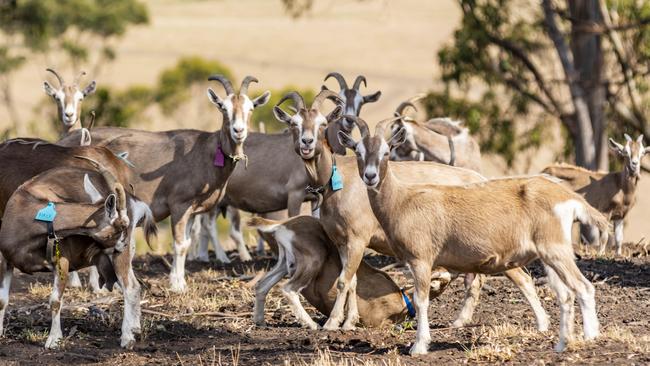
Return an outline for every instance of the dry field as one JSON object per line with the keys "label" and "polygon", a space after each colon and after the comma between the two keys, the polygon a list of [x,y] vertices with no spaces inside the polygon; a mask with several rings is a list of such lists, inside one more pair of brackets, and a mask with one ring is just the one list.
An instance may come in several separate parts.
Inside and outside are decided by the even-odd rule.
{"label": "dry field", "polygon": [[[491,277],[487,282],[472,325],[461,329],[451,329],[447,326],[454,318],[463,295],[462,281],[458,280],[441,296],[432,302],[429,312],[433,338],[429,356],[414,358],[407,355],[409,343],[414,339],[413,323],[406,322],[397,327],[339,332],[312,331],[299,328],[279,290],[274,289],[267,300],[266,328],[255,327],[251,318],[254,294],[249,283],[256,273],[273,265],[271,258],[259,258],[253,263],[227,265],[189,263],[189,293],[182,295],[169,293],[166,288],[167,266],[162,258],[149,255],[136,258],[135,269],[144,287],[142,334],[133,351],[120,350],[121,300],[119,294],[95,296],[81,289],[66,292],[62,321],[65,340],[61,350],[51,351],[42,348],[48,332],[50,317],[46,304],[50,289],[50,274],[31,276],[19,274],[14,281],[6,323],[6,335],[0,342],[1,364],[38,365],[88,364],[125,365],[161,364],[203,365],[414,365],[501,362],[532,364],[563,363],[586,364],[646,364],[650,362],[650,261],[647,246],[641,246],[625,259],[599,258],[586,254],[578,260],[581,271],[596,285],[598,313],[603,334],[595,343],[576,342],[567,352],[559,354],[552,351],[558,333],[558,309],[552,292],[544,282],[542,269],[535,263],[528,268],[536,280],[538,293],[552,320],[551,331],[542,334],[535,330],[532,312],[518,290],[503,277]],[[379,268],[392,262],[388,257],[371,256],[366,259]],[[308,306],[307,311],[323,325],[326,318]],[[391,275],[400,283],[407,281],[400,270],[392,270]]]}

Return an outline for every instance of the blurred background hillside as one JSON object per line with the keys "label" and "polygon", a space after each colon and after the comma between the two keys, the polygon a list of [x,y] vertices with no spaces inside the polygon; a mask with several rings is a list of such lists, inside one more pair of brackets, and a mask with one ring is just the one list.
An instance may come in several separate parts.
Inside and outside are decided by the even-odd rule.
{"label": "blurred background hillside", "polygon": [[[296,89],[311,95],[319,90],[326,73],[337,70],[350,80],[362,73],[368,80],[367,93],[382,90],[380,102],[365,106],[361,116],[372,123],[390,116],[398,103],[418,93],[430,93],[420,116],[449,114],[467,122],[484,147],[484,172],[489,176],[536,173],[549,163],[577,159],[593,167],[618,169],[615,159],[603,159],[601,146],[596,146],[594,161],[587,161],[572,137],[572,106],[570,93],[552,37],[539,30],[548,19],[538,1],[510,0],[491,1],[413,0],[177,0],[117,1],[0,0],[0,131],[5,137],[34,136],[54,140],[58,136],[55,105],[43,92],[42,83],[53,78],[44,69],[52,67],[70,81],[82,70],[88,72],[81,85],[96,79],[99,90],[83,102],[82,118],[96,110],[98,125],[117,125],[152,130],[187,128],[214,130],[220,126],[220,115],[206,99],[207,74],[224,73],[238,81],[251,74],[261,81],[252,87],[253,96],[268,89],[273,93],[272,105],[288,90]],[[624,51],[630,42],[638,52],[622,61],[641,67],[614,75],[607,74],[607,107],[601,118],[612,123],[593,129],[621,140],[624,131],[635,137],[646,128],[645,73],[647,67],[648,30],[636,27],[650,17],[650,6],[637,2],[602,1],[592,1],[597,5],[607,4],[609,20],[631,27],[620,27]],[[638,201],[626,228],[626,240],[638,242],[650,234],[650,179],[645,172],[638,189]],[[610,95],[610,83],[623,86],[611,90],[626,95],[630,79],[636,79],[640,103],[630,96],[630,123]],[[552,5],[564,33],[576,30],[575,11],[563,1],[545,2]],[[602,68],[618,69],[620,62],[611,33],[602,36]],[[547,78],[542,86],[511,45],[518,46]],[[267,108],[255,116],[271,130],[281,129]],[[326,84],[332,89],[338,88],[333,79]],[[211,85],[219,94],[223,93],[219,85]],[[552,91],[545,95],[543,85]]]}

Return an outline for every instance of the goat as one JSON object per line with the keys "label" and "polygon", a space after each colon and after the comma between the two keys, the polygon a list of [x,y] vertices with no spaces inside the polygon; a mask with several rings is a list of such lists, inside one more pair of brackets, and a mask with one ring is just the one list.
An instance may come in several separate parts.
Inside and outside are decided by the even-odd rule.
{"label": "goat", "polygon": [[404,127],[406,135],[406,142],[391,151],[391,160],[399,161],[410,160],[418,160],[431,161],[470,169],[481,172],[481,157],[479,145],[469,134],[469,130],[461,126],[459,122],[446,118],[435,118],[425,122],[418,122],[405,116],[405,112],[409,107],[417,110],[413,103],[421,97],[417,96],[401,103],[394,112],[396,117],[405,117],[393,122],[392,131]]}
{"label": "goat", "polygon": [[[289,279],[282,288],[283,294],[291,304],[294,315],[304,327],[317,330],[318,326],[301,305],[298,293],[302,293],[306,300],[323,314],[329,314],[336,299],[336,280],[341,269],[341,261],[335,246],[329,239],[318,219],[308,216],[298,216],[283,222],[256,217],[249,220],[248,225],[260,230],[262,237],[273,246],[277,245],[279,253],[277,263],[258,283],[255,291],[254,322],[259,326],[264,325],[264,305],[267,294],[284,276],[289,275]],[[362,261],[357,272],[359,288],[358,299],[360,318],[365,325],[374,327],[380,326],[387,321],[395,323],[404,320],[409,312],[407,303],[409,294],[401,290],[387,274],[369,265]]]}
{"label": "goat", "polygon": [[[300,94],[292,92],[284,96],[274,108],[274,115],[280,121],[288,124],[294,137],[294,150],[299,154],[310,177],[310,189],[318,193],[322,202],[320,213],[321,223],[330,240],[336,245],[341,257],[342,267],[337,283],[337,296],[328,321],[323,328],[329,330],[338,329],[344,317],[344,307],[349,296],[348,315],[343,325],[343,329],[353,329],[358,319],[358,312],[356,302],[356,273],[367,247],[384,254],[393,255],[389,239],[373,214],[362,181],[357,178],[356,160],[352,157],[336,157],[328,147],[326,128],[339,117],[341,108],[337,107],[325,117],[320,110],[320,106],[313,106],[308,110]],[[430,162],[400,162],[393,165],[400,179],[410,182],[427,182],[452,185],[486,181],[484,177],[473,171]],[[548,319],[537,297],[532,280],[521,268],[514,268],[506,271],[506,275],[516,284],[530,303],[536,315],[538,328],[543,331],[548,327]],[[471,319],[481,281],[466,281],[468,289],[463,306],[453,326],[458,326],[468,323]],[[287,99],[292,99],[297,112],[293,117],[279,107]],[[335,191],[332,182],[334,167],[341,178],[344,188]],[[327,98],[338,101],[338,96],[328,90]]]}
{"label": "goat", "polygon": [[49,68],[45,70],[54,75],[58,81],[58,89],[46,81],[44,81],[43,87],[46,94],[53,98],[57,105],[58,116],[63,125],[62,136],[65,136],[73,129],[81,114],[81,105],[84,98],[96,91],[96,83],[94,80],[84,88],[80,90],[79,83],[81,78],[87,74],[83,71],[76,77],[71,85],[66,84],[64,80],[55,70]]}
{"label": "goat", "polygon": [[[131,267],[132,251],[128,242],[136,225],[142,220],[147,240],[156,230],[150,210],[144,203],[126,192],[123,185],[110,170],[89,159],[97,166],[96,170],[84,169],[64,166],[48,170],[28,180],[16,190],[6,204],[0,230],[0,333],[9,296],[9,291],[14,267],[28,274],[45,271],[54,271],[54,282],[50,301],[52,324],[45,348],[56,348],[62,337],[60,318],[63,295],[69,270],[78,270],[91,265],[97,266],[108,288],[112,288],[114,282],[119,282],[124,296],[124,314],[122,326],[121,347],[131,348],[135,341],[134,334],[140,331],[140,287]],[[57,212],[51,231],[44,222],[35,221],[35,215],[42,207],[54,204]]]}
{"label": "goat", "polygon": [[[636,199],[635,195],[641,168],[641,161],[645,154],[650,152],[650,147],[644,147],[642,134],[635,140],[625,133],[626,144],[622,145],[610,138],[609,143],[610,149],[623,159],[624,166],[620,172],[607,173],[590,171],[582,168],[566,164],[557,164],[545,168],[542,172],[562,179],[566,186],[583,196],[588,203],[597,209],[613,222],[614,230],[614,240],[617,255],[621,255],[623,240],[623,227],[624,219],[635,203]],[[600,242],[600,253],[604,252],[606,242]]]}
{"label": "goat", "polygon": [[[343,114],[359,116],[362,108],[364,104],[377,102],[381,96],[381,90],[365,96],[361,94],[360,89],[362,82],[367,88],[367,82],[365,76],[361,75],[357,76],[351,89],[344,78],[339,72],[330,72],[325,77],[324,82],[333,77],[338,82],[340,89],[338,94],[343,106]],[[344,147],[338,144],[336,136],[337,131],[341,130],[350,133],[354,127],[354,123],[345,119],[340,119],[333,122],[327,130],[328,134],[328,140],[330,141],[332,150],[339,155],[345,155],[346,151]],[[320,88],[323,90],[330,90],[324,85]]]}
{"label": "goat", "polygon": [[[134,181],[139,197],[149,205],[157,222],[171,215],[172,231],[174,242],[173,264],[170,275],[170,289],[175,292],[182,292],[186,290],[185,269],[185,259],[191,242],[189,234],[195,214],[208,212],[224,197],[226,185],[238,161],[248,159],[244,153],[244,142],[248,136],[248,125],[254,109],[268,102],[270,91],[252,100],[247,96],[249,84],[258,80],[251,76],[245,77],[237,94],[230,81],[221,74],[208,79],[220,82],[228,95],[222,100],[210,87],[207,94],[210,100],[223,115],[223,125],[215,132],[206,132],[194,130],[176,130],[156,132],[117,128],[96,128],[93,132],[93,143],[103,145],[115,153],[127,152],[136,172]],[[69,145],[79,140],[78,132],[61,139],[60,144]]]}
{"label": "goat", "polygon": [[575,262],[571,239],[571,227],[574,221],[597,226],[606,238],[607,220],[602,214],[588,204],[582,197],[547,177],[515,178],[498,179],[462,186],[411,183],[398,178],[397,169],[387,161],[390,150],[405,141],[404,129],[396,130],[387,141],[384,136],[391,119],[379,122],[372,137],[366,123],[361,119],[351,116],[360,128],[362,138],[358,142],[344,132],[339,132],[340,143],[355,152],[359,176],[367,188],[367,194],[373,213],[386,230],[393,252],[408,263],[415,282],[414,302],[416,307],[418,326],[415,342],[409,351],[411,355],[426,354],[431,339],[428,320],[429,289],[432,266],[441,266],[455,271],[489,274],[523,266],[537,258],[541,259],[546,269],[550,285],[556,293],[560,307],[560,338],[555,350],[562,351],[572,339],[574,319],[573,304],[576,293],[582,311],[585,340],[591,340],[599,336],[599,324],[597,319],[594,287],[581,273]]}

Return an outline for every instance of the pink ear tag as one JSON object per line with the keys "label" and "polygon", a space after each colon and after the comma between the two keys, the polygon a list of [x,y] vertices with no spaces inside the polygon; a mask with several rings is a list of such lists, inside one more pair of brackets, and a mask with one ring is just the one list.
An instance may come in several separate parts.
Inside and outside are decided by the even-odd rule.
{"label": "pink ear tag", "polygon": [[213,164],[216,167],[224,167],[225,165],[225,156],[221,148],[221,144],[217,144],[217,147]]}

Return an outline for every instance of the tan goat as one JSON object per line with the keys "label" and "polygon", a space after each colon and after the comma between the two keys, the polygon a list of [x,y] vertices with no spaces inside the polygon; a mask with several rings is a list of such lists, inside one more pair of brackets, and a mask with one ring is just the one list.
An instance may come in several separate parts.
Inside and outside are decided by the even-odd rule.
{"label": "tan goat", "polygon": [[[322,196],[322,204],[320,210],[321,223],[329,238],[336,246],[341,258],[342,266],[337,285],[337,295],[336,300],[324,329],[331,330],[338,329],[345,318],[342,329],[353,329],[359,318],[356,301],[356,273],[367,247],[384,254],[394,255],[390,241],[384,230],[389,228],[382,227],[373,214],[363,183],[357,176],[356,160],[352,157],[336,157],[329,148],[329,142],[326,137],[331,122],[336,120],[339,107],[325,117],[317,107],[311,106],[308,110],[300,94],[291,92],[281,99],[278,105],[288,99],[292,99],[297,112],[293,117],[277,106],[273,109],[277,119],[288,124],[294,139],[294,149],[302,158],[306,169],[310,177],[310,189]],[[411,182],[424,182],[454,185],[485,181],[484,177],[474,171],[428,162],[391,162],[400,180]],[[546,330],[548,326],[548,319],[537,297],[532,280],[521,268],[512,268],[505,273],[519,288],[531,305],[535,313],[539,330]],[[470,322],[477,300],[481,281],[474,281],[471,289],[467,292],[461,312],[453,325],[460,326]],[[332,183],[334,165],[341,177],[343,184],[343,189],[334,190]],[[305,144],[304,140],[311,141],[315,139],[316,143],[312,145]],[[343,312],[347,301],[347,319]],[[473,282],[466,280],[466,286]]]}
{"label": "tan goat", "polygon": [[[621,255],[623,240],[623,227],[624,219],[635,203],[636,199],[635,194],[640,175],[641,161],[644,155],[650,151],[650,147],[644,147],[642,134],[635,140],[625,133],[626,144],[622,145],[610,138],[608,147],[624,160],[624,166],[621,171],[608,173],[591,171],[586,169],[566,164],[555,164],[544,169],[543,173],[549,174],[562,179],[566,186],[583,196],[587,202],[605,215],[614,224],[614,240],[617,255]],[[603,253],[606,243],[601,241],[600,252]]]}
{"label": "tan goat", "polygon": [[454,271],[491,274],[522,266],[537,258],[541,259],[546,269],[550,285],[556,293],[560,306],[560,340],[555,349],[561,352],[572,339],[574,319],[573,304],[576,293],[582,312],[585,341],[598,337],[599,327],[595,305],[595,288],[580,272],[575,262],[571,239],[571,226],[576,219],[584,224],[596,225],[606,237],[607,220],[580,196],[546,177],[514,178],[499,179],[463,186],[444,186],[432,184],[413,184],[397,178],[392,165],[388,161],[389,150],[404,141],[405,133],[403,129],[394,132],[387,142],[383,136],[391,120],[382,121],[377,125],[375,135],[371,137],[367,124],[361,119],[349,117],[356,121],[361,131],[362,140],[357,142],[344,132],[338,132],[341,144],[353,150],[357,155],[358,173],[367,187],[367,193],[373,212],[390,238],[391,248],[397,256],[407,262],[415,279],[415,292],[414,301],[418,315],[418,326],[416,340],[410,351],[411,355],[426,354],[431,340],[428,321],[429,291],[432,266],[442,266]]}
{"label": "tan goat", "polygon": [[[336,282],[342,267],[336,247],[329,239],[318,219],[308,216],[298,216],[283,222],[256,217],[251,219],[248,224],[260,230],[265,240],[278,248],[278,262],[259,282],[256,289],[254,320],[257,325],[264,325],[264,303],[269,290],[279,282],[284,276],[289,275],[289,279],[282,289],[283,294],[291,304],[293,313],[302,325],[311,329],[317,329],[318,325],[312,319],[301,305],[298,293],[302,293],[308,302],[324,314],[329,314],[336,300]],[[368,326],[379,326],[386,322],[398,322],[404,320],[409,312],[410,298],[408,293],[402,291],[388,275],[362,261],[357,272],[359,290],[357,294],[361,322]]]}

